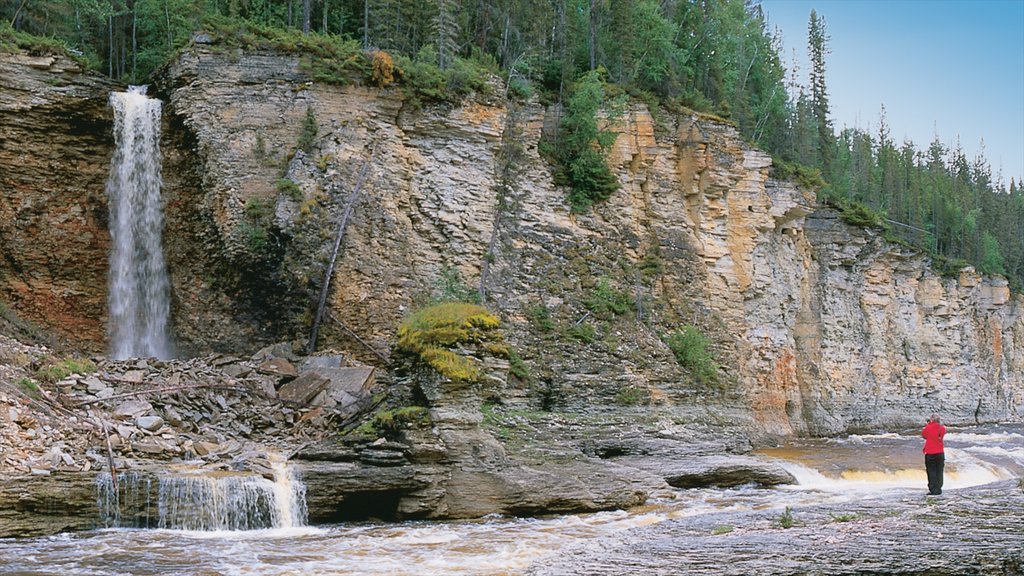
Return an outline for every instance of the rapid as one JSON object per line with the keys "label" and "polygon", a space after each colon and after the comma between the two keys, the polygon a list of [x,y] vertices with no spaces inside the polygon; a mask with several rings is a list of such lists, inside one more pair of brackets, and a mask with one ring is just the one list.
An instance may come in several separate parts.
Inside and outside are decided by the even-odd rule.
{"label": "rapid", "polygon": [[[634,510],[539,518],[489,517],[473,521],[384,523],[371,521],[313,527],[275,520],[274,527],[255,530],[205,530],[113,528],[42,538],[0,540],[0,574],[21,576],[51,574],[72,576],[101,575],[339,575],[516,575],[540,565],[579,544],[613,534],[629,540],[629,530],[706,515],[757,510],[781,512],[824,503],[859,503],[919,496],[923,506],[926,492],[921,442],[914,431],[876,435],[856,435],[831,439],[805,439],[755,452],[756,456],[782,464],[799,483],[770,489],[745,486],[729,489],[709,488],[678,490]],[[957,499],[957,490],[1024,476],[1024,425],[1011,424],[949,429],[944,499]],[[282,485],[265,493],[298,494],[294,487]],[[283,473],[280,481],[300,482]],[[194,506],[208,506],[199,497]],[[97,526],[103,526],[97,510]]]}

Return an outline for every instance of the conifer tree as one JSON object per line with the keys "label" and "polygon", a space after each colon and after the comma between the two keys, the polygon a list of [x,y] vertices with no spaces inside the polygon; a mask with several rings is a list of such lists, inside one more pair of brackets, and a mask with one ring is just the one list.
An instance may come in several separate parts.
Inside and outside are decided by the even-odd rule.
{"label": "conifer tree", "polygon": [[827,44],[828,40],[824,17],[819,16],[813,8],[810,14],[808,38],[808,46],[811,65],[810,76],[811,104],[818,134],[816,146],[818,157],[818,165],[826,175],[830,172],[830,166],[834,153],[835,139],[829,117],[829,106],[827,90],[825,79],[825,56],[828,52]]}

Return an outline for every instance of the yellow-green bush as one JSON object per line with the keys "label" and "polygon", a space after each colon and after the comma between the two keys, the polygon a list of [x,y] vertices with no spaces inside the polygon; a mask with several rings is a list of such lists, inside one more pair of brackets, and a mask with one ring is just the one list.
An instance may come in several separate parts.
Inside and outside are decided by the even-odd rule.
{"label": "yellow-green bush", "polygon": [[502,346],[501,335],[497,330],[500,324],[498,318],[479,305],[457,302],[445,302],[432,305],[415,312],[404,321],[398,330],[398,348],[426,363],[439,373],[455,381],[477,381],[480,377],[480,369],[477,362],[471,358],[457,354],[446,348],[463,343],[477,343],[492,351]]}

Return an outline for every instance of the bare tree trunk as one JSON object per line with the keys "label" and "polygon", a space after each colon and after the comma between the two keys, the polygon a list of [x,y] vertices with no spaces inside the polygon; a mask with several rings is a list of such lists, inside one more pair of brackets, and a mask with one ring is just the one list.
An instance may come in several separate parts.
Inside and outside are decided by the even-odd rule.
{"label": "bare tree trunk", "polygon": [[363,49],[368,51],[369,47],[369,0],[364,0],[363,37]]}
{"label": "bare tree trunk", "polygon": [[136,73],[137,75],[137,37],[136,33],[137,27],[137,17],[134,2],[132,8],[132,81],[137,83]]}
{"label": "bare tree trunk", "polygon": [[168,6],[169,0],[164,0],[165,20],[167,28],[167,44],[168,50],[173,49],[173,37],[170,18],[169,15],[169,8]]}
{"label": "bare tree trunk", "polygon": [[596,70],[596,48],[597,28],[596,5],[596,0],[590,0],[589,5],[590,9],[589,20],[589,58],[590,70]]}
{"label": "bare tree trunk", "polygon": [[361,167],[355,188],[346,203],[337,227],[333,251],[326,270],[321,288],[317,311],[312,326],[310,339],[307,345],[307,353],[312,354],[315,350],[319,327],[325,311],[327,297],[329,292],[330,282],[340,250],[342,241],[347,224],[352,211],[359,198],[367,173],[375,152],[374,148]]}
{"label": "bare tree trunk", "polygon": [[303,10],[302,15],[302,28],[303,34],[308,35],[310,31],[311,9],[311,0],[303,0],[303,4],[302,6]]}
{"label": "bare tree trunk", "polygon": [[113,35],[113,14],[111,13],[108,17],[108,77],[113,77],[114,48]]}
{"label": "bare tree trunk", "polygon": [[22,1],[15,13],[11,21],[11,26],[16,29],[18,29],[17,23],[21,12],[27,3],[27,0],[22,0]]}

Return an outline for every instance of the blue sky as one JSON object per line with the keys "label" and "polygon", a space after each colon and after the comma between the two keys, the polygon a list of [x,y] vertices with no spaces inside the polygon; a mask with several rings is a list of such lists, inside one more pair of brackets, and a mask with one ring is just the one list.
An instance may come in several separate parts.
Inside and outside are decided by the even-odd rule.
{"label": "blue sky", "polygon": [[1013,176],[1019,183],[1024,175],[1024,0],[760,0],[769,22],[769,30],[780,29],[783,37],[783,59],[788,71],[796,49],[801,82],[805,84],[808,66],[806,56],[807,22],[812,7],[825,18],[830,52],[826,57],[826,81],[835,128],[856,127],[877,133],[882,104],[891,136],[899,144],[909,138],[920,148],[926,148],[936,136],[949,147],[958,140],[969,160],[975,159],[984,138],[984,153],[995,175],[1001,170],[1006,186]]}

